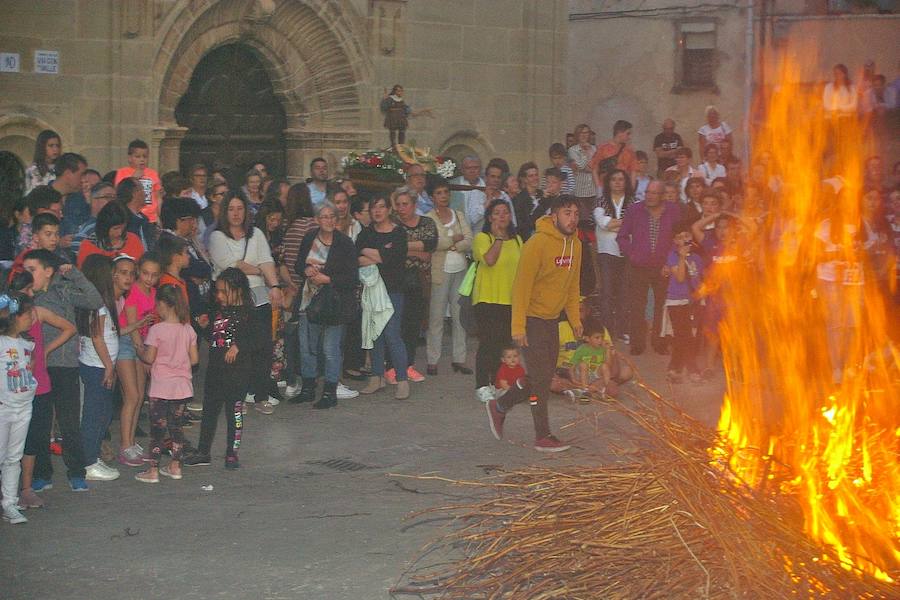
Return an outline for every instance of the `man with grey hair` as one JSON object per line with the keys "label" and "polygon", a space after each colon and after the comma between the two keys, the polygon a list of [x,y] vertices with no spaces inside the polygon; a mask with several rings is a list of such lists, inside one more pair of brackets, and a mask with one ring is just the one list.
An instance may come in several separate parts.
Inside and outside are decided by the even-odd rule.
{"label": "man with grey hair", "polygon": [[[462,174],[458,177],[454,178],[450,183],[454,184],[484,187],[485,183],[481,176],[481,161],[479,157],[475,155],[468,155],[462,159],[460,168]],[[451,208],[458,211],[465,211],[465,207],[470,204],[470,196],[479,190],[470,190],[468,191],[453,191],[451,194]]]}
{"label": "man with grey hair", "polygon": [[116,191],[114,186],[110,182],[102,181],[92,187],[90,191],[90,216],[73,235],[71,246],[71,251],[77,256],[79,251],[81,242],[92,235],[96,228],[97,216],[102,208],[108,203],[116,198]]}
{"label": "man with grey hair", "polygon": [[429,212],[434,209],[434,204],[431,198],[426,191],[426,175],[424,167],[420,164],[411,164],[406,169],[406,182],[411,194],[415,198],[416,206],[416,213],[420,216],[424,216]]}

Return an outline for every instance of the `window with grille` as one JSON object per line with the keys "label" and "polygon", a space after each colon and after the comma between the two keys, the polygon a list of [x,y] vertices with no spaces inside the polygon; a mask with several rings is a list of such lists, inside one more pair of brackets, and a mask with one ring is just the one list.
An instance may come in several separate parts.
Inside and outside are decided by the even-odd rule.
{"label": "window with grille", "polygon": [[711,22],[681,23],[679,42],[681,56],[680,85],[686,87],[710,87],[716,85],[715,77],[717,60],[716,51],[716,36],[715,23]]}

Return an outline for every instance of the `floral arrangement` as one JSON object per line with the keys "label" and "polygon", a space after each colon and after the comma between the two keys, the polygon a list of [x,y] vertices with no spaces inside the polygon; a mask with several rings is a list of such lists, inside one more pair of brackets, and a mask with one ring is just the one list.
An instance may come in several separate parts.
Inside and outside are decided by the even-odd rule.
{"label": "floral arrangement", "polygon": [[437,174],[446,179],[452,178],[456,171],[456,164],[450,158],[442,156],[432,156],[429,148],[420,148],[410,145],[397,145],[393,150],[380,150],[368,151],[363,153],[351,152],[341,160],[341,167],[346,172],[364,172],[368,176],[378,180],[389,181],[401,179],[406,167],[412,164],[421,164],[427,173]]}

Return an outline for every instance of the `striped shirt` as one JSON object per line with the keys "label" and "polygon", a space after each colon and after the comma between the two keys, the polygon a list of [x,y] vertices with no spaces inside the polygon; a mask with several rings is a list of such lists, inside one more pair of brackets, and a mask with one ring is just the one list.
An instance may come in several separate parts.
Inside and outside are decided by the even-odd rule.
{"label": "striped shirt", "polygon": [[575,175],[574,196],[582,198],[594,198],[597,194],[597,190],[593,180],[593,176],[589,169],[589,164],[593,156],[596,151],[596,147],[592,145],[585,151],[578,144],[569,148],[568,155],[570,159],[574,162],[577,168]]}
{"label": "striped shirt", "polygon": [[299,287],[300,283],[300,279],[298,275],[295,271],[295,267],[299,256],[299,251],[301,243],[306,234],[316,226],[315,218],[310,217],[299,217],[288,228],[283,239],[283,263],[287,268],[293,284]]}

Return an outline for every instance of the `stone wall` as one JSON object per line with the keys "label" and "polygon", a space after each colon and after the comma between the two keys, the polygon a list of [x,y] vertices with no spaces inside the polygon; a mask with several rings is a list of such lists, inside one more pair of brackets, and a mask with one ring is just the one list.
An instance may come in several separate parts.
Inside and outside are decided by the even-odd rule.
{"label": "stone wall", "polygon": [[[161,170],[177,167],[179,143],[185,132],[174,119],[174,108],[186,88],[194,67],[206,52],[224,43],[242,42],[260,54],[287,115],[287,163],[291,176],[304,176],[311,157],[325,154],[334,165],[346,151],[388,144],[378,107],[384,88],[403,83],[413,109],[431,108],[435,118],[415,118],[407,137],[438,151],[472,149],[486,157],[504,155],[513,164],[545,155],[547,145],[565,131],[564,109],[567,8],[566,0],[145,0],[6,0],[0,27],[0,52],[18,52],[23,60],[21,73],[0,73],[0,149],[14,150],[26,165],[31,159],[32,141],[42,128],[53,128],[62,135],[65,149],[83,152],[101,172],[122,165],[128,141],[138,136],[151,143],[155,166]],[[36,49],[58,50],[61,64],[58,76],[32,73],[33,54]]]}

